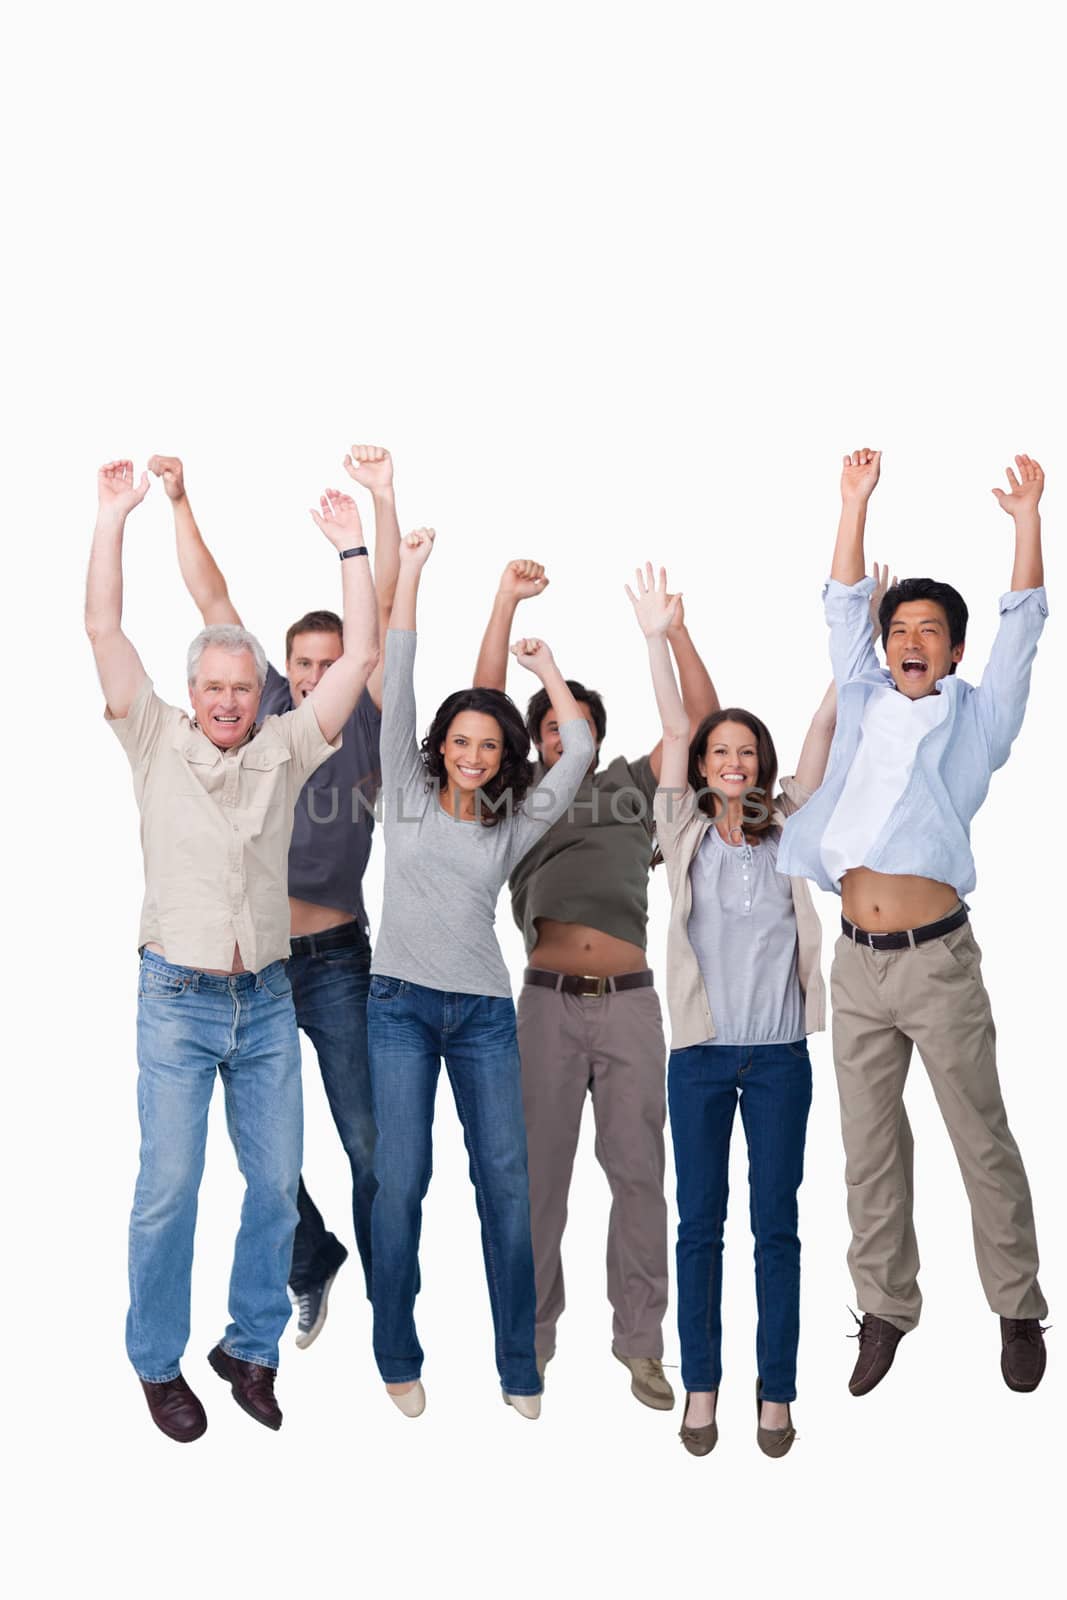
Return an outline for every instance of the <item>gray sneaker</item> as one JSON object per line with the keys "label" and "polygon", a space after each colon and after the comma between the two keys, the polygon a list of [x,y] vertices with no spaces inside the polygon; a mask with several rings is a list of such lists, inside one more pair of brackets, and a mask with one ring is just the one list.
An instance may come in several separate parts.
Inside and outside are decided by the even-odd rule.
{"label": "gray sneaker", "polygon": [[631,1374],[631,1392],[641,1403],[654,1409],[667,1411],[673,1409],[675,1402],[674,1392],[664,1373],[662,1362],[659,1358],[625,1356],[614,1350],[613,1354],[617,1360],[628,1368]]}
{"label": "gray sneaker", "polygon": [[327,1316],[329,1292],[343,1261],[334,1272],[321,1283],[313,1286],[308,1290],[295,1295],[294,1300],[298,1314],[298,1327],[295,1343],[298,1348],[304,1349],[310,1346],[322,1330]]}

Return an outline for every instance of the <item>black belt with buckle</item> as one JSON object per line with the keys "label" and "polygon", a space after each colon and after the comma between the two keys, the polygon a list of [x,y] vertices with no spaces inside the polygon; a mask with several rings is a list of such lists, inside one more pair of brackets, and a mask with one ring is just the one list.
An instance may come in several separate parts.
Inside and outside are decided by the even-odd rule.
{"label": "black belt with buckle", "polygon": [[652,970],[647,970],[610,977],[562,974],[543,969],[526,968],[524,974],[524,983],[587,998],[599,998],[609,993],[648,987],[654,985],[654,976]]}
{"label": "black belt with buckle", "polygon": [[909,948],[942,937],[964,924],[968,919],[968,907],[962,904],[957,910],[939,921],[910,930],[879,934],[869,932],[858,927],[842,915],[841,921],[843,934],[855,944],[862,944],[876,950],[897,950]]}

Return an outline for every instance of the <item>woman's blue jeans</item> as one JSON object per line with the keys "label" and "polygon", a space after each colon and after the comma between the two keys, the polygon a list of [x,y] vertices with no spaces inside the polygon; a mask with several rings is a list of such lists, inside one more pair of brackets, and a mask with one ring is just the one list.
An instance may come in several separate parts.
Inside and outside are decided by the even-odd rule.
{"label": "woman's blue jeans", "polygon": [[374,1354],[384,1382],[403,1383],[420,1378],[423,1356],[415,1328],[414,1305],[419,1286],[418,1251],[423,1201],[432,1173],[432,1123],[440,1060],[444,1060],[463,1129],[481,1226],[483,1253],[495,1333],[496,1361],[503,1389],[510,1394],[531,1395],[541,1391],[534,1350],[535,1283],[530,1228],[527,1162],[514,1005],[510,999],[443,992],[387,976],[371,976],[368,1006],[368,1030],[374,1111],[378,1134],[375,1158],[376,1191],[372,1212]]}
{"label": "woman's blue jeans", "polygon": [[794,1400],[799,1331],[800,1253],[796,1196],[802,1179],[806,1126],[812,1091],[811,1067],[805,1040],[793,1044],[749,1046],[703,1044],[671,1052],[668,1071],[668,1099],[676,1170],[679,1225],[677,1248],[678,1312],[683,1384],[688,1392],[715,1391],[721,1382],[721,1301],[723,1234],[727,1207],[729,1150],[735,1108],[739,1105],[749,1153],[750,1216],[753,1236],[758,1314],[757,1367],[765,1400],[784,1403]]}

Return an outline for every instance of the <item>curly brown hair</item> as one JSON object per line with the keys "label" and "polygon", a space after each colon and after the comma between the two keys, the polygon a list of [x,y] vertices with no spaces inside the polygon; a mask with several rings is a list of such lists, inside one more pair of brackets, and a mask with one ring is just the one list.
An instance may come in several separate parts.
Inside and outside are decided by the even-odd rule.
{"label": "curly brown hair", "polygon": [[492,716],[501,728],[503,747],[500,767],[492,779],[477,792],[476,810],[483,826],[492,827],[518,810],[534,781],[534,768],[529,758],[531,741],[521,714],[511,698],[503,691],[485,688],[472,688],[454,692],[440,705],[420,746],[429,785],[434,782],[447,786],[447,775],[441,749],[455,716],[467,710]]}

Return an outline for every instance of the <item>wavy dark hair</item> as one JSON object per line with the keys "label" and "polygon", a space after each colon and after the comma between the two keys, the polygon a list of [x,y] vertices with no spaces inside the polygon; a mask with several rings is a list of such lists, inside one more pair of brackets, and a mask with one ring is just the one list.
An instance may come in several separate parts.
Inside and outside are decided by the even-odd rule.
{"label": "wavy dark hair", "polygon": [[446,787],[448,781],[441,747],[456,716],[466,711],[489,715],[497,721],[502,732],[503,748],[500,767],[490,782],[478,791],[478,815],[483,826],[492,827],[519,808],[534,780],[534,768],[529,758],[531,741],[519,709],[504,691],[486,688],[470,688],[454,692],[439,706],[420,748],[429,784],[435,782]]}

